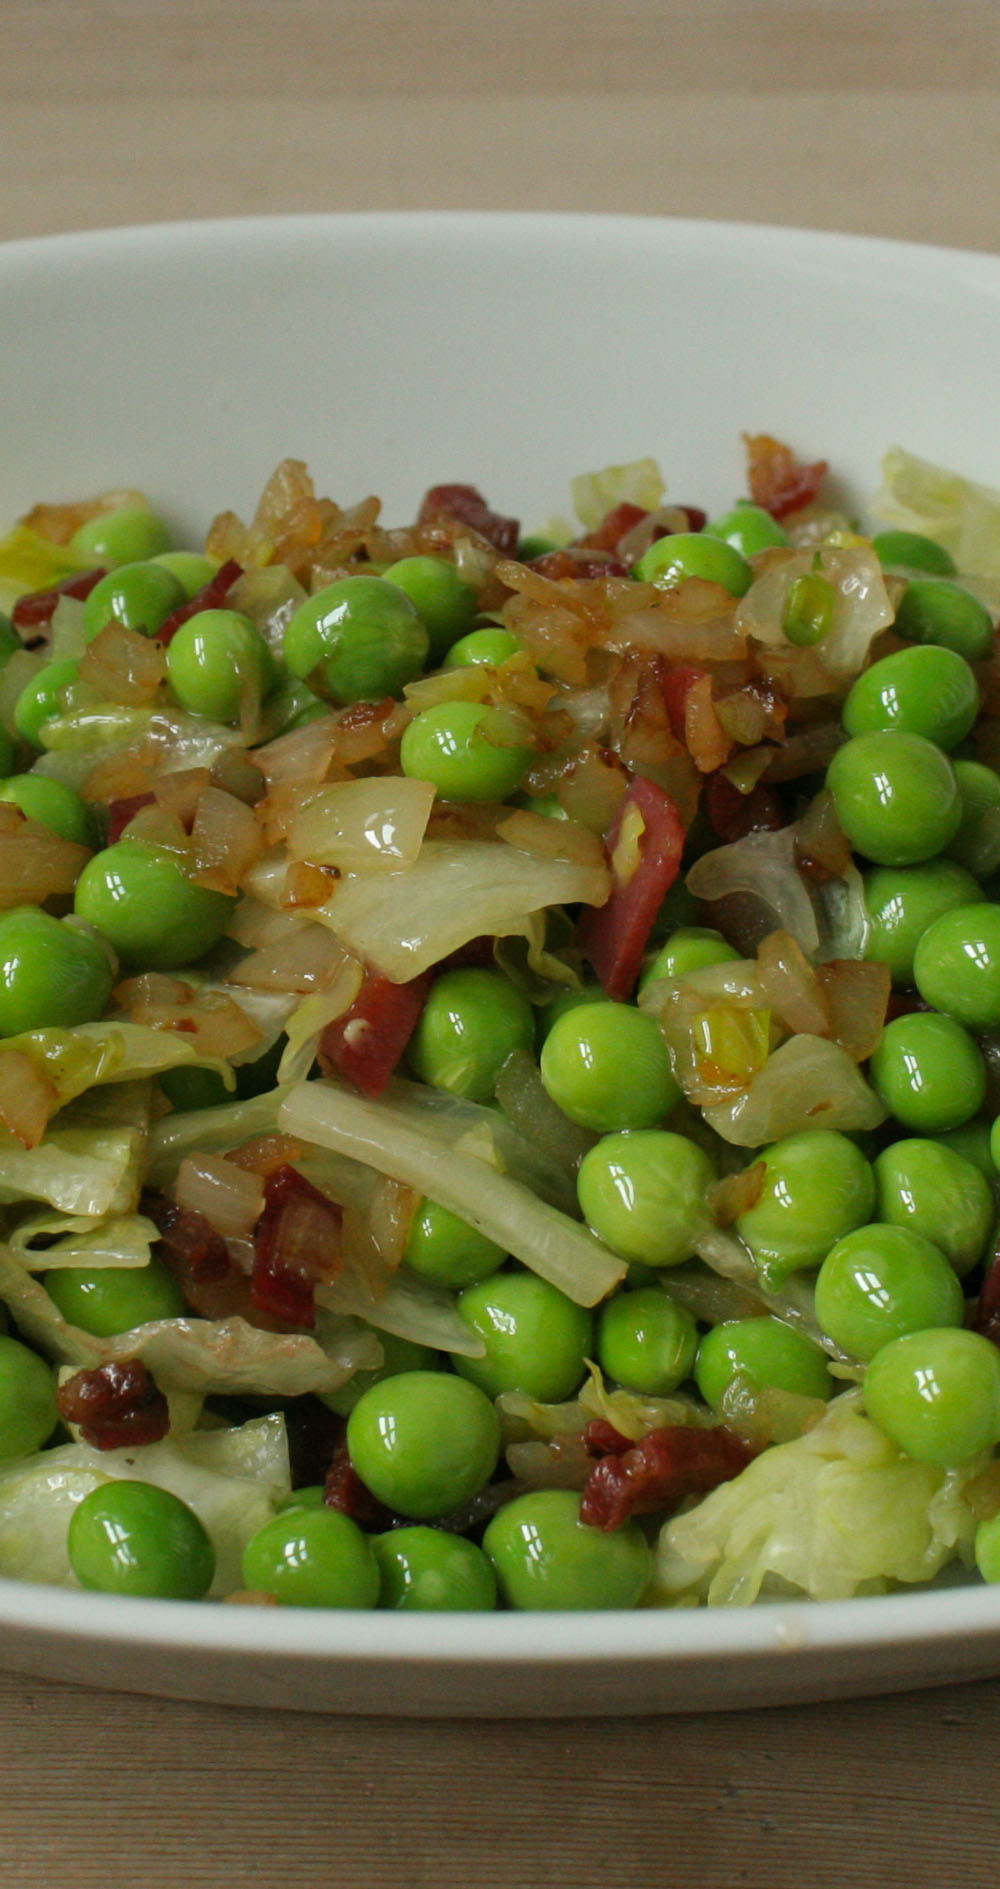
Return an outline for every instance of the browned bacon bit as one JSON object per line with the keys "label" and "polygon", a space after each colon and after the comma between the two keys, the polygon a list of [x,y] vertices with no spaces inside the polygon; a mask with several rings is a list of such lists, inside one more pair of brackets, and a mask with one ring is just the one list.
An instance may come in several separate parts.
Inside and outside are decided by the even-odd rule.
{"label": "browned bacon bit", "polygon": [[610,554],[597,552],[589,553],[570,546],[543,553],[529,561],[529,569],[553,580],[572,579],[592,579],[627,575],[628,565]]}
{"label": "browned bacon bit", "polygon": [[285,1163],[265,1179],[265,1206],[254,1233],[255,1259],[251,1283],[251,1302],[260,1310],[291,1325],[310,1328],[315,1325],[315,1286],[320,1280],[334,1277],[341,1263],[342,1209],[305,1179],[294,1167]]}
{"label": "browned bacon bit", "polygon": [[186,1278],[202,1281],[223,1279],[230,1269],[231,1263],[225,1241],[204,1215],[192,1209],[179,1207],[162,1195],[147,1192],[142,1195],[141,1210],[158,1227],[165,1261],[178,1275],[183,1288]]}
{"label": "browned bacon bit", "polygon": [[721,1426],[709,1428],[679,1425],[650,1430],[626,1451],[605,1454],[590,1472],[582,1494],[580,1520],[609,1533],[635,1515],[672,1512],[687,1495],[706,1493],[739,1474],[755,1453],[734,1433]]}
{"label": "browned bacon bit", "polygon": [[747,453],[749,490],[754,502],[768,511],[779,520],[812,503],[817,498],[828,470],[827,461],[802,463],[788,446],[766,435],[743,435]]}
{"label": "browned bacon bit", "polygon": [[474,486],[458,483],[444,483],[428,489],[422,501],[417,520],[418,526],[429,525],[442,518],[457,519],[492,544],[501,556],[512,557],[516,555],[519,538],[519,520],[495,513]]}
{"label": "browned bacon bit", "polygon": [[195,596],[177,607],[159,628],[156,639],[161,645],[168,645],[181,626],[192,616],[206,610],[218,608],[224,604],[230,590],[243,573],[240,564],[234,559],[229,559],[221,566]]}
{"label": "browned bacon bit", "polygon": [[325,1074],[336,1071],[371,1099],[382,1094],[402,1056],[419,1019],[431,983],[428,974],[398,985],[374,972],[369,972],[355,1000],[344,1014],[325,1027],[318,1046],[318,1059]]}
{"label": "browned bacon bit", "polygon": [[58,604],[64,596],[84,601],[105,573],[103,566],[70,575],[52,587],[25,593],[17,599],[11,610],[11,623],[26,639],[47,629]]}
{"label": "browned bacon bit", "polygon": [[151,792],[119,798],[111,802],[108,808],[108,845],[114,844],[137,813],[144,807],[155,803],[155,795]]}
{"label": "browned bacon bit", "polygon": [[58,1411],[64,1421],[77,1426],[85,1442],[99,1450],[145,1445],[161,1440],[169,1430],[168,1402],[143,1361],[135,1358],[109,1362],[95,1369],[79,1371],[60,1386],[57,1396]]}
{"label": "browned bacon bit", "polygon": [[606,839],[612,872],[612,890],[604,907],[587,909],[580,926],[581,947],[608,996],[621,1002],[630,995],[638,975],[648,936],[665,896],[679,873],[686,832],[676,802],[650,779],[634,777]]}
{"label": "browned bacon bit", "polygon": [[599,1418],[590,1420],[586,1425],[583,1432],[585,1445],[589,1453],[594,1456],[621,1455],[633,1447],[633,1441],[615,1428],[608,1419]]}
{"label": "browned bacon bit", "polygon": [[341,1443],[334,1451],[324,1481],[323,1505],[347,1516],[366,1529],[383,1530],[390,1526],[395,1514],[377,1499],[360,1478],[351,1460],[346,1443]]}

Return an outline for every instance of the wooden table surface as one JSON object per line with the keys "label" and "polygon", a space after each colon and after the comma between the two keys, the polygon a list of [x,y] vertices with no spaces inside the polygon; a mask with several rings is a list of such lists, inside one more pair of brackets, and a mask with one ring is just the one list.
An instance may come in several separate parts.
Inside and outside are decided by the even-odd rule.
{"label": "wooden table surface", "polygon": [[[394,0],[4,0],[0,17],[0,238],[147,220],[281,211],[437,207],[626,211],[791,223],[994,249],[1000,239],[1000,5],[989,0]],[[299,1885],[605,1889],[823,1889],[993,1884],[1000,1827],[996,1772],[1000,1680],[872,1701],[660,1720],[401,1724],[169,1703],[0,1676],[0,1881],[6,1889]]]}

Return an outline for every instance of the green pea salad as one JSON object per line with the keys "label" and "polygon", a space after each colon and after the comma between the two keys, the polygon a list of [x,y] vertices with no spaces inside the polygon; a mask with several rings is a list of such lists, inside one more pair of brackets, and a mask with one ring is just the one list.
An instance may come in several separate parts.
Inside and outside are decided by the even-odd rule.
{"label": "green pea salad", "polygon": [[582,1610],[842,1598],[929,1584],[944,1570],[1000,1581],[1000,496],[894,448],[868,522],[845,506],[825,465],[762,434],[747,438],[745,490],[721,516],[669,498],[651,459],[574,480],[575,524],[531,535],[468,483],[431,486],[410,523],[386,524],[379,502],[321,499],[301,462],[278,466],[249,524],[225,510],[196,544],[136,490],[37,502],[0,543],[0,1577],[120,1595],[317,1608]]}

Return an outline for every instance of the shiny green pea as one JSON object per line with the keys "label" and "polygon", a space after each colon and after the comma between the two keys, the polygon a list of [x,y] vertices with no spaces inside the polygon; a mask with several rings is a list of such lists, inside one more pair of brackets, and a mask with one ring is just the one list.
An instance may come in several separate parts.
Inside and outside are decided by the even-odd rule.
{"label": "shiny green pea", "polygon": [[68,1539],[69,1556],[75,1577],[84,1588],[123,1596],[198,1600],[208,1592],[216,1571],[213,1545],[201,1521],[183,1501],[167,1490],[140,1480],[116,1480],[101,1484],[84,1497],[72,1514]]}

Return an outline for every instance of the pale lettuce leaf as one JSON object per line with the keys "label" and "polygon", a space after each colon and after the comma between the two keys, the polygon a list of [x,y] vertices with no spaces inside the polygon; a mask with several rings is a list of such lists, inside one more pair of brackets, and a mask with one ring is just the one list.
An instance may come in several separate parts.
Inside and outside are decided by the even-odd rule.
{"label": "pale lettuce leaf", "polygon": [[888,525],[930,536],[951,552],[960,572],[1000,577],[1000,491],[972,481],[894,445],[882,459],[882,485],[871,501],[871,511]]}
{"label": "pale lettuce leaf", "polygon": [[906,1458],[859,1409],[857,1392],[848,1392],[832,1403],[818,1423],[798,1439],[762,1451],[739,1476],[716,1489],[691,1510],[672,1519],[660,1531],[651,1601],[663,1603],[698,1600],[711,1605],[745,1605],[777,1594],[832,1600],[930,1581],[955,1559],[970,1563],[976,1522],[962,1495],[967,1482],[984,1467],[981,1457],[959,1469],[945,1469]]}
{"label": "pale lettuce leaf", "polygon": [[0,1576],[75,1587],[69,1561],[67,1535],[72,1513],[82,1499],[101,1484],[120,1479],[147,1481],[170,1491],[187,1504],[202,1521],[216,1550],[216,1573],[211,1592],[220,1596],[241,1587],[241,1556],[248,1539],[272,1517],[291,1490],[285,1423],[281,1413],[272,1413],[235,1428],[171,1434],[158,1443],[100,1452],[78,1441],[0,1466]]}

